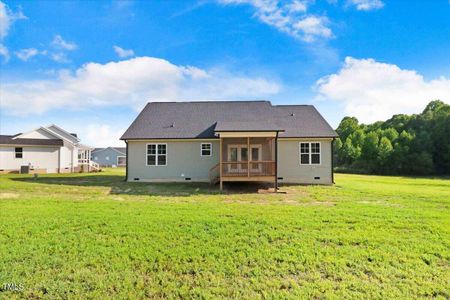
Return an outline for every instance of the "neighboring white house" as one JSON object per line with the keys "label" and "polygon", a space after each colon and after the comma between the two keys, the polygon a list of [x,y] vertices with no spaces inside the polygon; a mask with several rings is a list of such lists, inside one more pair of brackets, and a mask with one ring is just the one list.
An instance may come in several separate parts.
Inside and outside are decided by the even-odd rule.
{"label": "neighboring white house", "polygon": [[22,133],[14,135],[0,135],[0,173],[19,172],[22,166],[28,166],[31,172],[42,173],[63,173],[85,171],[98,170],[98,165],[90,160],[92,147],[81,144],[79,139],[76,134],[70,133],[59,127],[53,124],[45,127],[41,127],[26,133]]}

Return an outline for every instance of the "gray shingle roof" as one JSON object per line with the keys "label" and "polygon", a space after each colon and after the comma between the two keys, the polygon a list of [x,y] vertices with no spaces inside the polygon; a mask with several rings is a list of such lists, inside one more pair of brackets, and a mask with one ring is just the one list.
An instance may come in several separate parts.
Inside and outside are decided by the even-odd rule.
{"label": "gray shingle roof", "polygon": [[292,105],[272,106],[269,101],[205,101],[203,102],[150,102],[146,106],[122,136],[121,140],[140,139],[170,139],[197,138],[216,138],[215,130],[234,129],[241,128],[248,131],[281,130],[280,137],[334,137],[338,135],[312,105]]}
{"label": "gray shingle roof", "polygon": [[120,153],[126,154],[126,147],[111,147],[114,149],[119,152],[122,152]]}
{"label": "gray shingle roof", "polygon": [[230,122],[220,121],[216,123],[215,130],[216,132],[223,131],[233,132],[246,131],[274,131],[284,131],[284,129],[270,121],[240,121]]}
{"label": "gray shingle roof", "polygon": [[0,144],[7,145],[34,145],[39,146],[43,145],[56,146],[63,146],[63,141],[60,139],[42,139],[24,138],[20,138],[12,139],[18,135],[0,135]]}
{"label": "gray shingle roof", "polygon": [[92,154],[93,153],[105,150],[109,148],[110,149],[112,149],[125,155],[126,153],[126,147],[108,147],[106,148],[94,148],[94,150],[92,150]]}

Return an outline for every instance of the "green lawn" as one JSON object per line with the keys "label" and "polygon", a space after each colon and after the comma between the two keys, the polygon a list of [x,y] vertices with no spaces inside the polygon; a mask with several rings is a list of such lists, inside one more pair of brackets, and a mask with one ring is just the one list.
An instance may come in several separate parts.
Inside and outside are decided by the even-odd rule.
{"label": "green lawn", "polygon": [[450,298],[450,180],[350,175],[336,175],[336,186],[284,186],[279,194],[257,193],[238,193],[236,188],[229,192],[221,193],[207,185],[123,183],[123,170],[108,170],[97,174],[41,175],[36,181],[29,175],[0,175],[0,284],[13,283],[24,285],[22,291],[0,291],[0,298],[101,298],[248,298],[353,298],[357,299],[414,298]]}

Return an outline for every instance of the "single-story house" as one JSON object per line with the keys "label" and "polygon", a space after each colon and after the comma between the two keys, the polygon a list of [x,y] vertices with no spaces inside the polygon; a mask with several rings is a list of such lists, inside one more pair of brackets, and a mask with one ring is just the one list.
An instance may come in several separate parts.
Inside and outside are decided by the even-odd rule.
{"label": "single-story house", "polygon": [[91,153],[91,159],[102,167],[126,167],[126,147],[108,147],[106,148],[95,148]]}
{"label": "single-story house", "polygon": [[176,181],[219,182],[222,189],[223,182],[238,181],[272,182],[277,186],[278,182],[306,184],[333,184],[333,174],[332,142],[338,135],[312,105],[273,105],[268,101],[202,101],[200,102],[152,102],[147,104],[121,138],[127,145],[127,156],[126,179],[130,181],[163,182],[172,182]]}
{"label": "single-story house", "polygon": [[82,144],[76,134],[68,132],[53,124],[48,126],[38,128],[26,133],[21,133],[14,135],[0,135],[0,173],[18,172],[26,168],[32,173],[62,173],[98,170],[98,165],[90,161],[90,153],[93,148]]}

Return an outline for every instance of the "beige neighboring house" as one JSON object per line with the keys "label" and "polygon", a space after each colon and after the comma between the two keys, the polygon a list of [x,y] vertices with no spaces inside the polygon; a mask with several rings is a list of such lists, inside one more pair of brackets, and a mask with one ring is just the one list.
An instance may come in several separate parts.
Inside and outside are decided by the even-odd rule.
{"label": "beige neighboring house", "polygon": [[98,165],[90,160],[90,154],[93,148],[82,144],[76,134],[70,133],[53,124],[45,127],[41,127],[26,133],[22,133],[14,135],[0,135],[0,173],[20,172],[28,167],[30,173],[64,173],[84,171],[94,171],[99,169]]}
{"label": "beige neighboring house", "polygon": [[273,105],[268,101],[202,101],[200,102],[149,102],[121,138],[127,145],[126,155],[127,159],[126,174],[127,181],[162,182],[194,181],[199,182],[219,182],[222,189],[223,182],[238,181],[272,182],[277,186],[278,182],[304,184],[330,184],[334,183],[333,172],[332,142],[338,135],[312,105]]}

